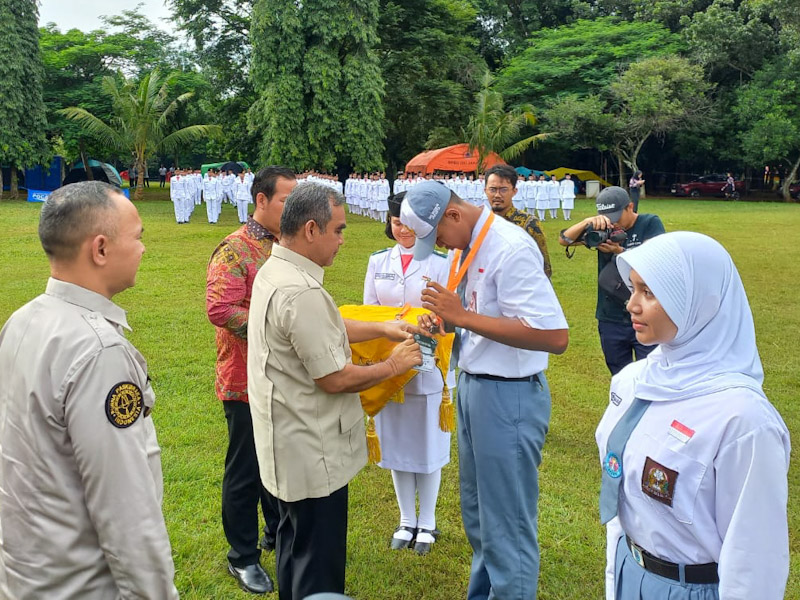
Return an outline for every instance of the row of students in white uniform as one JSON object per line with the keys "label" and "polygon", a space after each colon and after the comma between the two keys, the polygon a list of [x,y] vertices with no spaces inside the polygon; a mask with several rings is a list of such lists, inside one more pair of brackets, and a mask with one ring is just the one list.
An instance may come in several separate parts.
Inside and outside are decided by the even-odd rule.
{"label": "row of students in white uniform", "polygon": [[254,176],[251,170],[243,171],[237,176],[231,170],[224,174],[211,169],[203,177],[198,170],[177,170],[170,180],[170,198],[174,204],[175,216],[177,224],[188,223],[195,208],[205,201],[208,222],[212,224],[217,223],[221,210],[222,201],[227,201],[236,206],[240,223],[247,222],[248,204],[252,203],[251,187]]}
{"label": "row of students in white uniform", "polygon": [[363,174],[355,173],[345,182],[344,193],[348,207],[351,213],[369,217],[382,223],[387,222],[389,208],[388,201],[391,192],[391,188],[384,173]]}
{"label": "row of students in white uniform", "polygon": [[[540,175],[538,179],[533,175],[527,179],[521,177],[517,184],[518,191],[513,200],[515,208],[532,214],[535,210],[540,221],[545,221],[548,211],[551,219],[556,219],[561,208],[564,220],[570,221],[576,195],[575,182],[568,173],[560,183],[554,175],[548,180],[545,175]],[[370,175],[355,173],[345,183],[344,194],[351,213],[370,217],[383,223],[387,222],[389,193],[390,187],[383,173]],[[437,174],[431,175],[409,174],[401,173],[394,182],[391,193],[395,195],[408,191],[421,182],[433,179],[444,184],[461,198],[478,207],[488,203],[485,189],[485,180],[482,174],[476,179],[472,174],[468,176],[462,173],[448,177]]]}

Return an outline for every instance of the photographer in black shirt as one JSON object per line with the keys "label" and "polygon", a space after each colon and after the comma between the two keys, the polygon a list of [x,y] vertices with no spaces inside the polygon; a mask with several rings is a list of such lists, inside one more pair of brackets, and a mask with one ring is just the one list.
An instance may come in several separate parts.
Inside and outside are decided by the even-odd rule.
{"label": "photographer in black shirt", "polygon": [[621,187],[613,186],[601,190],[596,199],[598,216],[589,217],[562,231],[559,241],[562,246],[582,245],[597,249],[599,281],[596,314],[601,345],[607,365],[613,376],[632,361],[644,358],[654,347],[644,346],[637,341],[631,322],[630,316],[625,307],[628,293],[616,270],[616,255],[641,244],[646,240],[666,232],[658,215],[648,214],[637,214],[627,192]]}

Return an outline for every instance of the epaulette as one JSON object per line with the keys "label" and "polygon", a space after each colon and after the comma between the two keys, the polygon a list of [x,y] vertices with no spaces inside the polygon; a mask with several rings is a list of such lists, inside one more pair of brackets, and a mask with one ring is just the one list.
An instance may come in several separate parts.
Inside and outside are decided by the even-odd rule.
{"label": "epaulette", "polygon": [[446,259],[448,256],[448,254],[444,252],[436,250],[435,251],[434,249],[433,254]]}
{"label": "epaulette", "polygon": [[386,248],[374,252],[373,251],[372,256],[376,255],[381,254],[390,250],[392,249],[390,248]]}

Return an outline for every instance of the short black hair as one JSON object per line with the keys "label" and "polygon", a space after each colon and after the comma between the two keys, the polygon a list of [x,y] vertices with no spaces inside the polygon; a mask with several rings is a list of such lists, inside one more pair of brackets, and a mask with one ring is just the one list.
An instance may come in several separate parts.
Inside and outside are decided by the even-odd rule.
{"label": "short black hair", "polygon": [[114,194],[122,195],[121,190],[113,185],[95,180],[69,184],[59,188],[49,195],[42,207],[38,229],[39,238],[45,253],[52,259],[70,260],[76,256],[80,246],[88,236],[101,233],[112,237],[116,232],[116,225],[111,217],[117,209],[113,198]]}
{"label": "short black hair", "polygon": [[514,189],[516,187],[518,176],[517,171],[512,167],[506,164],[498,164],[485,171],[485,178],[488,182],[489,175],[495,175],[502,179],[509,181]]}
{"label": "short black hair", "polygon": [[295,187],[286,200],[280,222],[280,229],[283,237],[290,238],[297,234],[305,225],[309,221],[315,221],[323,233],[332,219],[332,211],[331,206],[341,206],[345,201],[344,196],[332,188],[314,183],[301,183]]}
{"label": "short black hair", "polygon": [[253,180],[251,187],[251,191],[253,202],[255,205],[257,195],[262,192],[269,202],[275,192],[276,184],[278,179],[282,178],[290,180],[295,180],[296,176],[293,170],[287,167],[279,166],[267,166],[258,171]]}

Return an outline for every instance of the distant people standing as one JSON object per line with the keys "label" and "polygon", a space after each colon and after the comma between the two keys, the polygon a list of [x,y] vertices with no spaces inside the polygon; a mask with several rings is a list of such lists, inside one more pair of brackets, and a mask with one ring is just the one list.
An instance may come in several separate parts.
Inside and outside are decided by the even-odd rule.
{"label": "distant people standing", "polygon": [[636,214],[638,211],[638,206],[641,190],[642,187],[645,181],[642,177],[642,171],[638,170],[631,176],[629,183],[629,193],[631,200],[633,203],[633,210]]}
{"label": "distant people standing", "polygon": [[766,164],[764,171],[763,182],[763,186],[765,190],[768,189],[771,180],[770,173],[770,166]]}
{"label": "distant people standing", "polygon": [[149,167],[145,164],[144,169],[144,177],[143,186],[149,188],[150,186]]}
{"label": "distant people standing", "polygon": [[560,185],[557,179],[556,175],[552,175],[550,179],[547,183],[548,187],[549,209],[551,219],[556,219],[560,203]]}
{"label": "distant people standing", "polygon": [[135,188],[137,184],[138,172],[137,168],[134,164],[129,172],[129,188]]}
{"label": "distant people standing", "polygon": [[565,221],[571,220],[571,212],[574,208],[575,192],[575,184],[570,174],[566,174],[564,179],[560,183],[560,195],[562,212]]}
{"label": "distant people standing", "polygon": [[162,164],[159,169],[159,187],[163,188],[164,186],[165,188],[166,180],[167,170]]}

